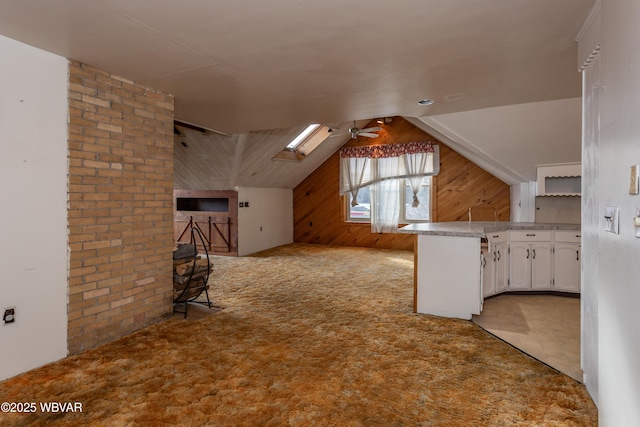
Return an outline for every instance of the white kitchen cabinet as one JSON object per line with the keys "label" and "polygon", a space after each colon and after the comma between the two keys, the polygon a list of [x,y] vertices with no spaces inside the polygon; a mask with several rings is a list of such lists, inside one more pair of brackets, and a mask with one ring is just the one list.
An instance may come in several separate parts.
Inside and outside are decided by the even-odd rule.
{"label": "white kitchen cabinet", "polygon": [[552,288],[552,246],[550,242],[538,242],[531,245],[532,247],[532,267],[531,284],[532,290],[547,290]]}
{"label": "white kitchen cabinet", "polygon": [[486,297],[503,292],[507,289],[507,270],[508,266],[507,261],[508,257],[507,232],[488,233],[488,248],[484,250],[482,254],[483,258],[483,296]]}
{"label": "white kitchen cabinet", "polygon": [[571,292],[577,293],[580,292],[581,268],[581,258],[580,233],[560,231],[555,231],[555,242],[553,251],[554,273],[554,289],[558,291]]}
{"label": "white kitchen cabinet", "polygon": [[483,296],[486,297],[506,291],[507,287],[508,269],[507,256],[508,246],[505,242],[491,244],[490,249],[482,251],[483,275]]}
{"label": "white kitchen cabinet", "polygon": [[483,288],[483,299],[496,293],[494,274],[495,272],[495,267],[493,259],[493,251],[487,247],[483,247],[481,250],[482,280]]}
{"label": "white kitchen cabinet", "polygon": [[495,271],[494,275],[495,279],[495,285],[496,293],[500,293],[506,291],[508,288],[508,266],[508,244],[505,242],[495,244]]}
{"label": "white kitchen cabinet", "polygon": [[511,242],[509,248],[509,290],[531,290],[531,273],[530,244],[523,242]]}
{"label": "white kitchen cabinet", "polygon": [[[402,229],[405,234],[417,234],[415,258],[415,281],[414,310],[419,313],[466,319],[481,312],[483,298],[505,292],[520,290],[580,292],[580,233],[578,227],[535,224],[500,224],[502,231],[489,231],[484,223],[455,223],[443,223],[413,224]],[[514,286],[509,286],[510,275]],[[488,245],[481,244],[486,237]]]}
{"label": "white kitchen cabinet", "polygon": [[580,196],[581,192],[581,163],[569,163],[567,164],[543,165],[537,167],[537,196]]}
{"label": "white kitchen cabinet", "polygon": [[540,290],[551,289],[552,285],[552,268],[551,255],[552,251],[551,238],[551,233],[547,231],[512,231],[510,235],[509,252],[509,282],[508,289],[513,291],[524,290]]}

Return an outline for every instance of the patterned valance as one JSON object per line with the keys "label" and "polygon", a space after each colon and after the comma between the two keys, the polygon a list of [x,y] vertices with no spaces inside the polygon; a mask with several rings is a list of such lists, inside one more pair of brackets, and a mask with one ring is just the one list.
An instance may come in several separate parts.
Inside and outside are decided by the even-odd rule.
{"label": "patterned valance", "polygon": [[380,145],[343,147],[340,151],[341,158],[384,158],[397,157],[408,154],[427,153],[434,153],[434,147],[432,142],[421,141],[405,143]]}

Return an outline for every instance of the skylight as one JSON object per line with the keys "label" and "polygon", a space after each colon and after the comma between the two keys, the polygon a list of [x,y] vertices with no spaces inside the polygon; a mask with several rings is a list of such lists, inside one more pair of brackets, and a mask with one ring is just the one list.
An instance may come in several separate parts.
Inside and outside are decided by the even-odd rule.
{"label": "skylight", "polygon": [[290,142],[286,146],[281,152],[274,156],[273,160],[300,161],[308,155],[324,141],[329,135],[331,131],[327,126],[319,124],[312,124],[308,126],[301,132]]}
{"label": "skylight", "polygon": [[286,146],[286,149],[294,150],[314,131],[321,125],[319,124],[312,124],[308,126]]}

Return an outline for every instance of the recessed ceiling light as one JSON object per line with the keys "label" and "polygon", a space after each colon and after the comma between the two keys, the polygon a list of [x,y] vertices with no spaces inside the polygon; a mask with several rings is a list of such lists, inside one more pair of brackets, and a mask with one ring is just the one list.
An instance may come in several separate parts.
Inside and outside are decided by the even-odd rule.
{"label": "recessed ceiling light", "polygon": [[431,105],[435,102],[431,99],[423,99],[425,100],[418,101],[418,104],[424,106]]}

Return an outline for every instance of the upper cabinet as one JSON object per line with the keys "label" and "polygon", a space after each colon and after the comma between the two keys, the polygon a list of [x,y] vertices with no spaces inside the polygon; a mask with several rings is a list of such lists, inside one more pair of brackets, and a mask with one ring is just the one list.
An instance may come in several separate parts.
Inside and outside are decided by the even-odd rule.
{"label": "upper cabinet", "polygon": [[581,163],[568,163],[566,164],[542,165],[537,167],[537,196],[581,196]]}

